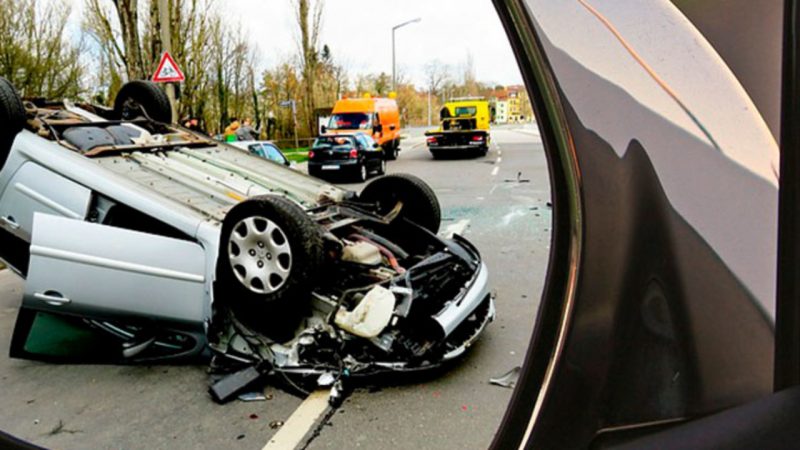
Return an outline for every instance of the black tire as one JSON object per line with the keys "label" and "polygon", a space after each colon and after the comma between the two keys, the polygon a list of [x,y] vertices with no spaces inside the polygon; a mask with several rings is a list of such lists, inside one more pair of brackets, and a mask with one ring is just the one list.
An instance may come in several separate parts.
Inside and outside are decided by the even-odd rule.
{"label": "black tire", "polygon": [[384,175],[386,172],[386,161],[383,159],[381,159],[377,172],[378,175]]}
{"label": "black tire", "polygon": [[442,155],[437,151],[435,151],[431,150],[431,154],[433,159],[441,159]]}
{"label": "black tire", "polygon": [[409,174],[391,174],[376,179],[368,184],[362,191],[359,197],[361,201],[376,204],[378,214],[385,215],[392,211],[398,202],[402,202],[403,206],[398,217],[407,219],[427,229],[433,233],[438,233],[441,222],[441,208],[437,198],[431,187],[421,179]]}
{"label": "black tire", "polygon": [[355,176],[357,181],[362,182],[366,181],[368,177],[368,171],[366,167],[366,163],[363,163],[358,166],[358,170]]}
{"label": "black tire", "polygon": [[7,159],[12,145],[16,136],[24,128],[26,119],[24,106],[20,96],[14,87],[7,79],[0,77],[0,125],[0,157],[0,167],[1,169]]}
{"label": "black tire", "polygon": [[396,160],[399,154],[398,150],[399,148],[399,144],[397,140],[392,140],[385,149],[385,155],[387,160]]}
{"label": "black tire", "polygon": [[[319,227],[305,212],[302,208],[291,201],[279,196],[267,195],[251,198],[233,207],[223,222],[217,268],[216,295],[217,301],[230,307],[237,319],[246,325],[276,339],[290,338],[303,312],[309,305],[310,292],[314,287],[317,274],[323,262],[323,242]],[[289,273],[273,292],[255,292],[253,286],[248,286],[241,280],[243,267],[235,268],[231,261],[232,250],[231,237],[235,231],[241,236],[239,225],[245,220],[254,216],[268,219],[281,230],[290,250]],[[265,277],[269,272],[265,269],[259,273]],[[260,254],[254,258],[260,257],[264,261],[266,255]],[[280,257],[276,253],[275,262]],[[273,236],[269,242],[276,241]]]}
{"label": "black tire", "polygon": [[172,110],[169,99],[164,91],[155,83],[148,81],[136,80],[127,83],[122,87],[116,97],[114,108],[115,116],[121,120],[132,120],[142,116],[141,111],[142,109],[150,119],[164,123],[172,123]]}

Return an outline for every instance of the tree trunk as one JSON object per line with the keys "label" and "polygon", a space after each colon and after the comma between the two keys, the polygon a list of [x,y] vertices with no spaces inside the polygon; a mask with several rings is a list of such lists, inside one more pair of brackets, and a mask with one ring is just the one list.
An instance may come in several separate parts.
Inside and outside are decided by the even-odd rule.
{"label": "tree trunk", "polygon": [[138,29],[138,0],[114,0],[120,23],[120,28],[126,54],[127,68],[128,78],[132,80],[146,78],[145,68]]}

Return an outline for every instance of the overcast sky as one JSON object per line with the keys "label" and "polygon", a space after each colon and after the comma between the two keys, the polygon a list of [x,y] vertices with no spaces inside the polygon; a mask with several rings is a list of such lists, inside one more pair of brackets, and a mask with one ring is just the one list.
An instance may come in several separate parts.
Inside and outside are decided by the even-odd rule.
{"label": "overcast sky", "polygon": [[[453,67],[454,73],[459,73],[468,55],[472,54],[477,80],[501,84],[521,84],[521,78],[502,26],[490,0],[326,0],[320,44],[328,44],[336,61],[344,65],[349,74],[386,72],[391,75],[391,26],[419,17],[421,21],[396,30],[397,67],[407,78],[420,85],[424,84],[424,65],[435,58]],[[272,67],[294,53],[297,48],[296,20],[289,0],[220,0],[221,10],[234,26],[241,26],[258,50],[262,68]],[[71,0],[74,6],[72,24],[79,24],[82,0]]]}

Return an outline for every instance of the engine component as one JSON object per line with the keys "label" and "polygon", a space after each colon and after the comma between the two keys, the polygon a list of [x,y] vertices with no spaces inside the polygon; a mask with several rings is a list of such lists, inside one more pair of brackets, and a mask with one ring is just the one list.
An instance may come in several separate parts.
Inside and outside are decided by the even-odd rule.
{"label": "engine component", "polygon": [[382,260],[380,249],[376,246],[365,241],[360,241],[355,243],[349,244],[344,247],[342,256],[342,260],[372,266],[380,264]]}
{"label": "engine component", "polygon": [[395,297],[389,290],[380,286],[375,286],[366,294],[352,311],[348,311],[342,308],[337,311],[335,318],[335,322],[337,326],[346,331],[357,336],[368,338],[372,338],[378,336],[389,324],[391,320],[395,305]]}

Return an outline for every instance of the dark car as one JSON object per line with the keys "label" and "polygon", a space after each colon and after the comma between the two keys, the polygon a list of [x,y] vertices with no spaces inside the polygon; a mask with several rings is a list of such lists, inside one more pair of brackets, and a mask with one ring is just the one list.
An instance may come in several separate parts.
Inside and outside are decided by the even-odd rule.
{"label": "dark car", "polygon": [[363,133],[357,133],[346,135],[324,135],[317,138],[309,153],[308,174],[321,178],[333,175],[348,176],[364,182],[372,172],[381,175],[385,173],[386,165],[383,149],[369,136]]}

